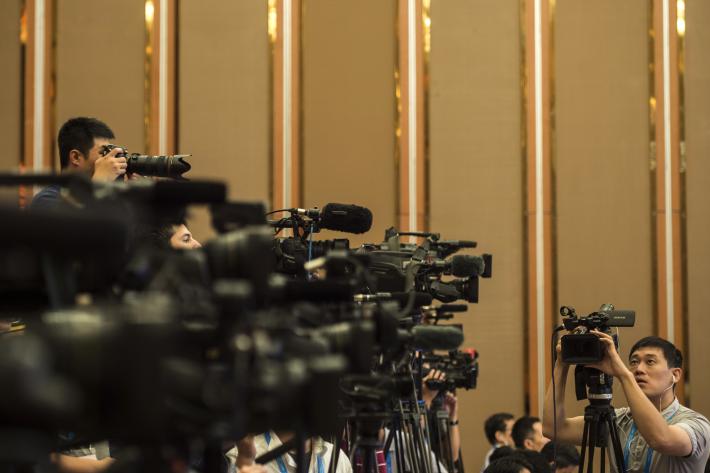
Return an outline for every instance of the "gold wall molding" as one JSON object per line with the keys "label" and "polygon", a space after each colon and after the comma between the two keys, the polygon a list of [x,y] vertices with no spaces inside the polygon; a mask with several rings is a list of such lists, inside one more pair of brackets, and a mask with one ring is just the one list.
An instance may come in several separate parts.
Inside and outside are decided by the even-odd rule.
{"label": "gold wall molding", "polygon": [[176,110],[176,52],[177,46],[176,37],[177,13],[178,7],[177,0],[145,0],[145,11],[144,122],[144,136],[146,151],[150,154],[174,154],[176,150]]}
{"label": "gold wall molding", "polygon": [[[685,4],[683,0],[652,0],[652,25],[653,51],[651,68],[653,84],[649,101],[650,106],[651,150],[651,170],[654,190],[653,201],[654,209],[656,307],[655,322],[658,335],[671,341],[686,353],[687,325],[686,303],[687,299],[685,277],[687,273],[684,251],[686,238],[684,217],[685,189],[683,177],[685,166],[681,156],[683,124],[682,83],[682,59],[685,31]],[[679,383],[677,394],[682,403],[684,396],[683,383]]]}
{"label": "gold wall molding", "polygon": [[397,100],[398,124],[396,128],[397,146],[398,197],[397,214],[398,228],[403,231],[422,231],[428,228],[427,216],[428,202],[428,142],[427,138],[428,106],[428,62],[431,49],[431,33],[430,0],[398,0],[398,59],[395,74],[396,82],[395,95]]}
{"label": "gold wall molding", "polygon": [[23,78],[23,88],[24,92],[22,117],[23,148],[22,165],[23,169],[38,172],[51,171],[54,167],[54,120],[55,86],[56,0],[25,0],[23,11],[21,39],[23,46],[24,63]]}
{"label": "gold wall molding", "polygon": [[268,26],[272,55],[271,73],[272,77],[272,149],[271,200],[273,209],[298,207],[303,201],[302,131],[301,120],[302,114],[301,105],[302,99],[301,86],[302,82],[301,69],[301,20],[304,0],[270,0],[268,6]]}
{"label": "gold wall molding", "polygon": [[541,415],[545,389],[551,373],[549,339],[554,323],[553,314],[557,311],[554,287],[554,247],[553,243],[554,189],[552,166],[551,114],[552,98],[551,74],[552,70],[552,22],[555,0],[523,0],[524,21],[523,34],[524,66],[521,71],[524,102],[524,157],[526,165],[526,226],[527,288],[526,306],[527,338],[526,342],[527,354],[527,402],[530,415]]}

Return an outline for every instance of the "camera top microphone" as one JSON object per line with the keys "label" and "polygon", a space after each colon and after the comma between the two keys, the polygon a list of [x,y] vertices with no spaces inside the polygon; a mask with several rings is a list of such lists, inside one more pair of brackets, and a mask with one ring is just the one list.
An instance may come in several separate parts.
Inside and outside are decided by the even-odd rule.
{"label": "camera top microphone", "polygon": [[314,208],[306,209],[296,208],[287,210],[291,212],[305,216],[318,222],[319,228],[343,232],[358,234],[365,233],[371,229],[373,216],[371,211],[364,207],[350,204],[328,203],[322,209]]}

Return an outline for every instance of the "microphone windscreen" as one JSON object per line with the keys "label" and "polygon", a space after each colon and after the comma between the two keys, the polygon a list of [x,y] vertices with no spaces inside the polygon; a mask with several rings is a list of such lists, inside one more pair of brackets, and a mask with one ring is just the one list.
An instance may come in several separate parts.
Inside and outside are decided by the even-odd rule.
{"label": "microphone windscreen", "polygon": [[322,209],[320,222],[321,228],[338,231],[358,234],[368,232],[372,225],[372,212],[367,208],[355,205],[328,203]]}
{"label": "microphone windscreen", "polygon": [[481,256],[463,255],[456,255],[451,258],[451,274],[457,277],[477,277],[484,273],[485,269],[485,264],[484,260]]}
{"label": "microphone windscreen", "polygon": [[435,326],[419,325],[412,329],[413,340],[412,341],[415,348],[425,350],[455,350],[461,345],[464,339],[463,331],[459,328],[454,326]]}

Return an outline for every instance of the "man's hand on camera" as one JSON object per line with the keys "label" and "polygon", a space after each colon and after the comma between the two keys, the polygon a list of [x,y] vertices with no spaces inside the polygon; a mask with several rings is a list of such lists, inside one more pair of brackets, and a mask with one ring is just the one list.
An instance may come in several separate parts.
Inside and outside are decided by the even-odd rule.
{"label": "man's hand on camera", "polygon": [[586,366],[597,369],[608,375],[619,377],[629,372],[628,368],[621,358],[616,349],[613,338],[607,334],[596,330],[592,330],[589,332],[599,337],[605,348],[605,355],[601,362],[588,364]]}
{"label": "man's hand on camera", "polygon": [[120,148],[114,148],[104,156],[97,158],[94,164],[94,172],[92,178],[95,181],[110,182],[123,175],[126,173],[127,165],[127,161],[125,157],[117,157],[116,155],[125,151]]}
{"label": "man's hand on camera", "polygon": [[431,404],[433,400],[438,394],[440,390],[433,390],[428,387],[426,383],[427,380],[431,379],[443,381],[445,378],[445,373],[438,370],[431,370],[422,380],[422,399],[425,403],[427,408],[430,408]]}
{"label": "man's hand on camera", "polygon": [[249,435],[236,442],[236,446],[238,451],[236,465],[240,470],[244,466],[253,465],[257,453],[255,444],[253,436]]}

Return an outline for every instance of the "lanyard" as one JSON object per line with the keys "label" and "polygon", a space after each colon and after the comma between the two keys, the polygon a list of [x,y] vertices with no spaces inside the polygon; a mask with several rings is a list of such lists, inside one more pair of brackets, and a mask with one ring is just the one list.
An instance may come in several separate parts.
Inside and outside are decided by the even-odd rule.
{"label": "lanyard", "polygon": [[[630,449],[632,441],[635,436],[637,432],[637,428],[635,423],[632,423],[632,427],[624,449],[624,463],[628,468],[630,453]],[[651,463],[652,463],[653,449],[647,446],[648,452],[647,450],[646,461],[644,467],[644,473],[650,473]],[[667,423],[675,416],[679,409],[679,407],[667,417],[663,416]]]}
{"label": "lanyard", "polygon": [[[317,455],[316,459],[317,465],[317,473],[325,473],[324,463],[323,460],[322,455]],[[280,473],[288,473],[287,469],[282,456],[276,459]],[[270,432],[263,433],[268,447],[269,443],[270,445],[271,437]]]}

